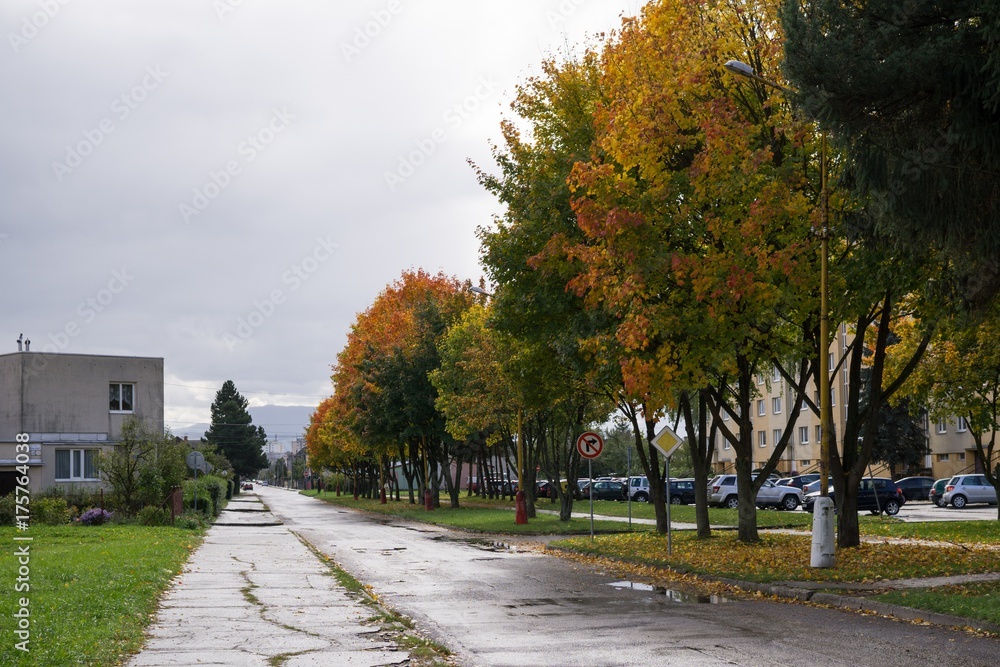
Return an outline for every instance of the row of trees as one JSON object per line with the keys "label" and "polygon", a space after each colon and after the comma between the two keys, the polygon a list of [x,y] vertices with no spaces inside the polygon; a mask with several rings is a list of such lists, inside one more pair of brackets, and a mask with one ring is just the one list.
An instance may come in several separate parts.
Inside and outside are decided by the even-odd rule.
{"label": "row of trees", "polygon": [[[309,432],[310,453],[326,466],[386,465],[397,460],[408,479],[441,470],[455,505],[458,493],[446,471],[473,443],[509,445],[520,430],[526,453],[522,486],[530,494],[536,465],[550,478],[576,479],[575,434],[614,415],[630,429],[641,467],[650,480],[660,531],[667,525],[658,452],[648,444],[665,414],[683,423],[696,482],[699,536],[710,535],[705,492],[717,434],[735,449],[740,492],[739,539],[757,540],[755,494],[782,456],[802,411],[818,412],[819,334],[820,135],[811,117],[833,132],[830,321],[846,323],[854,339],[834,377],[846,377],[849,394],[843,432],[832,434],[831,470],[838,506],[839,546],[858,545],[857,489],[882,436],[886,412],[901,404],[967,417],[984,461],[992,462],[997,370],[988,336],[996,325],[995,291],[987,279],[969,288],[969,265],[988,266],[995,254],[979,240],[965,246],[947,233],[907,233],[908,226],[924,224],[907,205],[876,190],[902,172],[893,159],[873,159],[879,148],[891,154],[925,116],[896,115],[898,104],[920,107],[924,98],[887,99],[891,79],[867,91],[884,97],[862,115],[886,122],[858,143],[844,114],[860,112],[843,101],[848,85],[824,106],[822,75],[838,43],[848,56],[853,39],[878,42],[878,36],[836,14],[841,3],[663,0],[651,3],[610,38],[574,58],[543,62],[542,73],[521,85],[494,152],[495,170],[476,168],[481,184],[504,204],[504,215],[479,231],[484,269],[495,288],[492,298],[474,297],[457,280],[412,271],[390,287],[358,318],[333,370],[334,395],[318,408]],[[754,478],[752,406],[758,373],[768,378],[773,366],[792,389],[786,426],[761,474]],[[940,107],[926,117],[928,137],[943,125],[961,138],[949,145],[948,162],[923,164],[921,174],[936,173],[920,186],[949,197],[946,172],[971,144],[963,131],[979,117],[958,121]],[[756,72],[802,91],[786,94],[760,81],[732,78],[720,65],[731,58],[749,63]],[[968,192],[981,193],[982,163],[978,154],[961,163],[961,178],[978,179]],[[995,203],[965,206],[996,228]],[[869,74],[861,65],[835,71],[840,83]],[[922,16],[907,18],[912,35],[922,34]],[[951,23],[954,30],[973,33],[976,23]],[[567,518],[573,497],[564,493],[560,507]]]}

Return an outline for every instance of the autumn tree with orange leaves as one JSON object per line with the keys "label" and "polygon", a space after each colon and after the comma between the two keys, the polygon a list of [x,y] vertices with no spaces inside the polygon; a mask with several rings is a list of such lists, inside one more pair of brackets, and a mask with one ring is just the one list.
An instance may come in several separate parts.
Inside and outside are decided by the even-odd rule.
{"label": "autumn tree with orange leaves", "polygon": [[415,502],[413,490],[416,483],[422,493],[428,482],[434,492],[439,492],[438,480],[443,478],[454,505],[458,502],[458,484],[451,474],[454,440],[446,431],[444,416],[435,408],[436,392],[428,376],[438,365],[437,341],[473,300],[457,279],[418,270],[404,272],[401,278],[387,287],[364,313],[359,314],[333,369],[334,395],[318,409],[309,431],[308,444],[324,462],[374,462],[380,477],[376,484],[392,482],[394,464],[398,463],[409,483],[410,501]]}

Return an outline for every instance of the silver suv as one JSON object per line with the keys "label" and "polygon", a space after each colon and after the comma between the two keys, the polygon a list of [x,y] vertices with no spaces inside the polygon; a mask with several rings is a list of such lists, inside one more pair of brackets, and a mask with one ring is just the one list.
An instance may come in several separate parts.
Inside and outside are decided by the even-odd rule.
{"label": "silver suv", "polygon": [[[755,504],[760,508],[769,507],[774,507],[791,511],[797,508],[802,502],[802,490],[791,486],[779,486],[767,479],[759,489]],[[737,479],[736,475],[719,475],[712,479],[708,486],[709,506],[720,506],[734,509],[738,507]]]}
{"label": "silver suv", "polygon": [[631,500],[637,502],[648,502],[651,497],[649,482],[646,476],[631,476],[628,482],[628,494]]}
{"label": "silver suv", "polygon": [[997,504],[997,496],[995,488],[989,483],[984,474],[967,474],[952,477],[945,486],[945,492],[941,499],[942,506],[951,505],[956,508],[962,508],[971,503],[980,503]]}

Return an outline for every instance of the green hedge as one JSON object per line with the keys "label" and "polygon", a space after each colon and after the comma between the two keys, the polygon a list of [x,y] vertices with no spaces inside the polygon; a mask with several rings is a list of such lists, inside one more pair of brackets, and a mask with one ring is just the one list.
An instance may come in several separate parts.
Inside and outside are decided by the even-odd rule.
{"label": "green hedge", "polygon": [[206,516],[217,517],[222,510],[226,499],[226,489],[228,481],[217,476],[207,475],[200,477],[196,480],[190,479],[184,481],[183,489],[185,510],[195,508],[195,498],[197,498],[197,508],[199,512],[203,512]]}

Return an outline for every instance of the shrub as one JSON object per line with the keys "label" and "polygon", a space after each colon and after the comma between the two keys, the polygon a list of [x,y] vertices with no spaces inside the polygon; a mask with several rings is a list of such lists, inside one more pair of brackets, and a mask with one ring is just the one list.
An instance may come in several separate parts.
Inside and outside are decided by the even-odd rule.
{"label": "shrub", "polygon": [[79,518],[79,522],[84,525],[101,525],[113,519],[113,513],[97,508],[93,508],[83,513]]}
{"label": "shrub", "polygon": [[66,501],[63,497],[43,497],[34,499],[31,505],[31,520],[38,523],[48,525],[62,525],[68,523],[71,517],[71,513]]}
{"label": "shrub", "polygon": [[10,526],[14,524],[16,511],[15,506],[15,493],[11,493],[0,498],[0,525],[6,526]]}
{"label": "shrub", "polygon": [[204,517],[199,513],[188,511],[182,515],[177,517],[175,522],[175,526],[182,529],[195,530],[201,529],[205,527]]}
{"label": "shrub", "polygon": [[73,485],[68,486],[51,487],[41,493],[48,497],[61,497],[65,499],[68,506],[78,508],[77,512],[81,513],[93,507],[100,507],[101,503],[101,493],[99,489],[80,487]]}
{"label": "shrub", "polygon": [[204,486],[201,479],[196,482],[192,479],[184,481],[183,486],[184,507],[185,511],[197,511],[203,513],[207,516],[212,516],[212,501],[210,493]]}
{"label": "shrub", "polygon": [[221,512],[224,502],[225,494],[224,485],[227,481],[218,477],[212,476],[206,476],[202,481],[205,487],[208,491],[212,500],[212,513],[217,516]]}
{"label": "shrub", "polygon": [[166,526],[171,525],[171,517],[168,509],[150,505],[141,509],[137,516],[137,520],[140,525],[151,526]]}

